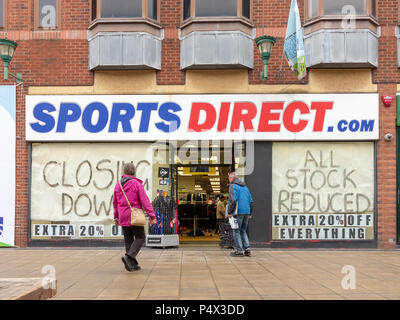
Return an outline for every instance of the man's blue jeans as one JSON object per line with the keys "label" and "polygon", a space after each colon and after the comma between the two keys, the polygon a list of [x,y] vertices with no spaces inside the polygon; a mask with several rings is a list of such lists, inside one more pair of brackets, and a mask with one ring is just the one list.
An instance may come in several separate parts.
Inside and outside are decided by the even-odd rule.
{"label": "man's blue jeans", "polygon": [[241,252],[245,250],[250,248],[247,232],[248,223],[249,219],[249,215],[247,214],[242,214],[240,215],[236,215],[235,218],[237,218],[238,223],[239,227],[238,229],[233,230],[234,239],[236,247],[236,251]]}

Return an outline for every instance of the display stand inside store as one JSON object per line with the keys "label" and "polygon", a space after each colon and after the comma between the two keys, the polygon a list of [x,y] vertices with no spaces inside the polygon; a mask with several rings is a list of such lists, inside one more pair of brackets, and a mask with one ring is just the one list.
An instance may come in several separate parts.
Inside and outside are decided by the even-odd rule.
{"label": "display stand inside store", "polygon": [[146,238],[146,247],[175,247],[179,245],[179,241],[178,228],[179,224],[176,204],[172,197],[168,196],[168,193],[164,192],[158,192],[156,197],[153,201],[152,205],[157,219],[157,224],[153,225],[149,228],[149,233]]}

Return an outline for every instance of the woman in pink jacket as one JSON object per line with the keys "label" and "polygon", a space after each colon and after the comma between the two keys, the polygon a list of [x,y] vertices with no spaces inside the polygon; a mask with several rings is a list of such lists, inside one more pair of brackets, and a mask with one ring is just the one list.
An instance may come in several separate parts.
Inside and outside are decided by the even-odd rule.
{"label": "woman in pink jacket", "polygon": [[[143,226],[132,226],[130,223],[131,215],[131,211],[120,185],[119,181],[115,186],[113,199],[114,215],[114,224],[122,226],[125,243],[126,253],[122,258],[124,264],[127,271],[137,271],[141,269],[137,262],[136,257],[145,242],[145,230]],[[124,164],[123,175],[120,181],[126,195],[132,207],[141,208],[147,213],[150,218],[150,225],[157,223],[155,214],[149,199],[145,191],[141,180],[135,177],[136,171],[135,166],[130,163]]]}

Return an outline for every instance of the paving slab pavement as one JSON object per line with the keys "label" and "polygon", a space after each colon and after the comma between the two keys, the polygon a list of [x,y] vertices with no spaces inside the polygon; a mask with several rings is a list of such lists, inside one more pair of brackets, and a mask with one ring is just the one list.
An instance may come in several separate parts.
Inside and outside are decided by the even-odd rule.
{"label": "paving slab pavement", "polygon": [[35,278],[36,287],[39,280],[54,274],[57,285],[57,294],[50,299],[61,300],[74,299],[97,300],[237,300],[368,300],[373,299],[400,300],[400,251],[362,250],[254,250],[252,257],[231,257],[228,250],[210,247],[187,247],[175,249],[156,249],[144,248],[137,258],[143,270],[136,272],[127,272],[120,260],[124,253],[123,248],[89,248],[75,249],[53,248],[0,249],[0,299],[13,298],[9,285],[7,292],[4,279],[15,278],[24,279]]}
{"label": "paving slab pavement", "polygon": [[0,278],[0,300],[46,300],[56,295],[56,281],[46,281],[46,279],[38,278]]}

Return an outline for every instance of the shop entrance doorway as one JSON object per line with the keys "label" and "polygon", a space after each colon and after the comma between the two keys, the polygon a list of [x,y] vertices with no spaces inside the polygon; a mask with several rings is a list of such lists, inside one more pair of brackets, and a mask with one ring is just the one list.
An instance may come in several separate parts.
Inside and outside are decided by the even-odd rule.
{"label": "shop entrance doorway", "polygon": [[194,243],[198,242],[214,244],[219,243],[219,228],[216,213],[218,200],[224,195],[226,201],[228,197],[228,176],[231,166],[222,164],[218,165],[197,165],[174,165],[176,203],[178,204],[179,228],[180,243]]}
{"label": "shop entrance doorway", "polygon": [[[169,195],[173,198],[177,208],[179,243],[188,244],[196,244],[216,246],[220,243],[219,226],[217,219],[217,202],[224,195],[226,205],[229,193],[229,186],[228,173],[233,169],[243,181],[247,143],[243,141],[237,141],[221,140],[217,141],[195,140],[189,141],[177,141],[173,143],[169,143],[164,154],[169,154],[169,163],[158,156],[158,165],[153,167],[153,170],[159,170],[163,168],[170,179],[163,178],[162,182],[166,184],[157,190],[157,194],[161,192]],[[153,176],[158,173],[153,171]]]}

